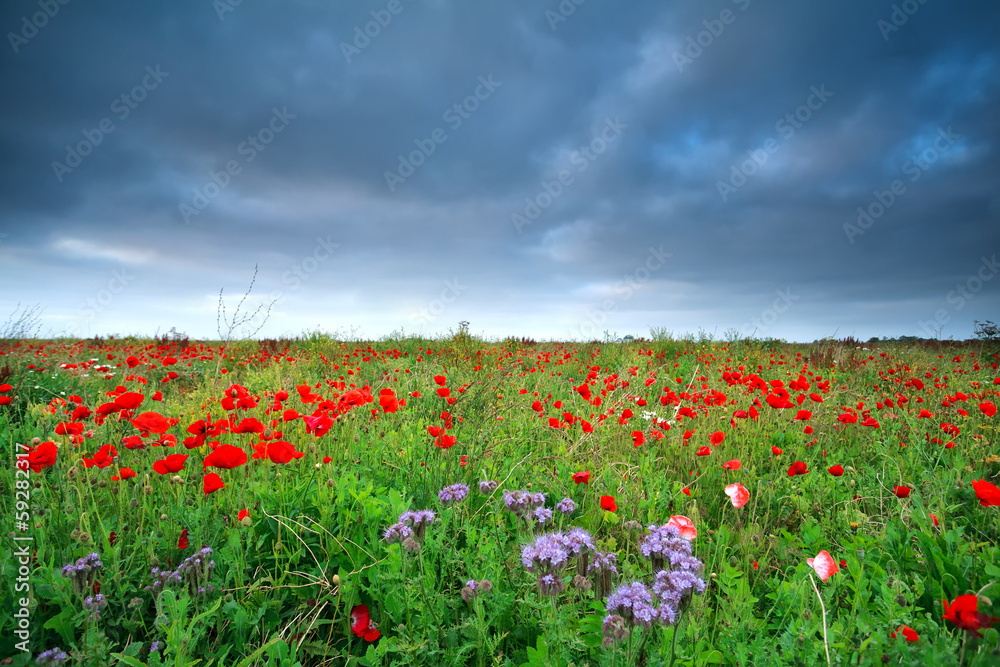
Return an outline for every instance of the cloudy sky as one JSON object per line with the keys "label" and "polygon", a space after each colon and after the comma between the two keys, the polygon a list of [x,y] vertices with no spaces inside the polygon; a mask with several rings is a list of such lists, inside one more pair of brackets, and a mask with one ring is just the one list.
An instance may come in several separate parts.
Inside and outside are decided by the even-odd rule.
{"label": "cloudy sky", "polygon": [[825,336],[971,336],[973,319],[1000,319],[1000,41],[1000,6],[996,2],[687,0],[678,2],[373,0],[368,2],[192,0],[154,3],[10,0],[1,10],[0,117],[0,323],[21,304],[43,306],[42,333],[83,335],[183,331],[194,337],[217,337],[219,290],[231,315],[257,269],[256,282],[242,312],[275,303],[260,336],[294,335],[317,328],[373,338],[396,332],[442,334],[466,320],[474,334],[560,340],[649,335],[650,327],[812,340]]}

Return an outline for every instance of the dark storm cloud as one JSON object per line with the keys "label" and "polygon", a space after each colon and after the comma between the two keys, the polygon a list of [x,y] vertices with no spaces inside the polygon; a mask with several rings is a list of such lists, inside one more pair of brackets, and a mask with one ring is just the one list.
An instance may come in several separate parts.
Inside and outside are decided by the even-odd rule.
{"label": "dark storm cloud", "polygon": [[746,0],[705,3],[453,3],[444,1],[235,3],[220,2],[44,4],[59,9],[32,33],[39,2],[8,2],[0,14],[6,41],[0,71],[8,99],[0,112],[0,276],[20,287],[1,304],[42,301],[53,330],[72,325],[90,331],[140,331],[177,324],[197,335],[212,335],[218,289],[243,290],[257,263],[260,300],[281,297],[270,330],[288,333],[317,324],[334,328],[356,323],[370,336],[400,328],[442,331],[461,318],[490,335],[593,336],[606,329],[643,334],[650,325],[795,337],[913,334],[944,309],[944,335],[968,336],[973,318],[995,317],[1000,279],[958,298],[952,295],[1000,249],[997,140],[1000,9],[988,2],[780,3]]}

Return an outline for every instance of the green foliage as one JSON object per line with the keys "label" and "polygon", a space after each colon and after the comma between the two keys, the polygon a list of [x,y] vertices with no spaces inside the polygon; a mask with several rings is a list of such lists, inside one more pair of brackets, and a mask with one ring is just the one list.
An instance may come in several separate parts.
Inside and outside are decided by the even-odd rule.
{"label": "green foliage", "polygon": [[[1000,475],[995,422],[977,404],[992,399],[998,359],[971,347],[940,350],[895,344],[872,351],[831,341],[803,347],[702,332],[680,338],[665,330],[652,330],[651,339],[566,345],[511,339],[490,346],[462,324],[441,341],[407,337],[360,345],[317,330],[285,343],[177,344],[137,340],[13,345],[5,349],[13,400],[0,413],[6,461],[0,481],[17,491],[13,460],[34,438],[59,443],[57,464],[30,474],[30,497],[21,511],[10,493],[0,503],[7,516],[27,511],[32,538],[30,652],[59,647],[87,665],[428,665],[824,665],[827,645],[834,664],[959,665],[992,665],[1000,636],[995,628],[968,637],[942,618],[942,599],[983,592],[982,610],[998,616],[1000,560],[998,508],[980,506],[969,482]],[[600,548],[619,555],[619,583],[651,578],[639,548],[647,527],[684,514],[699,528],[693,552],[703,562],[707,591],[691,600],[678,624],[634,631],[626,641],[603,646],[604,602],[567,571],[558,598],[542,597],[520,559],[521,548],[541,531],[506,510],[502,493],[528,487],[548,494],[547,507],[570,497],[579,509],[554,524],[591,530]],[[187,426],[207,416],[259,419],[266,433],[220,433],[209,438],[255,453],[255,445],[284,439],[303,455],[283,464],[259,457],[235,469],[217,469],[226,487],[205,496],[201,468],[210,445],[186,449]],[[170,571],[204,545],[212,549],[211,589],[199,594],[177,585],[155,594],[152,567]],[[104,565],[96,580],[109,605],[95,619],[61,567],[96,550]],[[88,431],[75,441],[55,430],[75,411],[72,394],[93,411],[119,394],[118,385],[147,397],[130,415],[79,416]],[[404,510],[425,508],[438,514],[415,552],[382,536]],[[122,441],[140,433],[130,419],[147,411],[179,420],[168,429],[177,446],[146,435],[141,450]],[[746,377],[752,373],[787,388],[801,373],[811,387],[790,391],[795,409],[772,409]],[[350,614],[364,603],[382,635],[372,643],[352,632]],[[805,562],[825,549],[842,565],[825,583]],[[0,656],[30,662],[14,645],[15,619],[3,616]],[[299,416],[336,408],[330,432],[317,437]],[[220,403],[236,383],[257,399],[253,408],[226,410]],[[427,429],[444,425],[443,411],[451,417],[455,446],[439,449]],[[465,501],[444,507],[436,493],[454,482],[472,487]],[[13,583],[22,563],[7,543],[0,555],[0,574]],[[118,460],[107,468],[84,464],[105,442],[117,446]],[[177,473],[158,475],[152,464],[171,453],[191,456]],[[722,489],[738,481],[750,491],[751,502],[735,509]],[[492,591],[467,600],[461,594],[468,580],[492,582]],[[878,427],[838,421],[847,408],[877,419]],[[344,409],[342,400],[353,391],[367,392],[372,401]],[[695,455],[716,430],[726,435],[709,456]],[[401,400],[397,412],[380,409],[381,389]],[[917,644],[890,635],[904,625],[920,634]],[[489,478],[502,484],[493,494],[479,494],[476,483]],[[301,385],[335,407],[302,402]],[[10,585],[0,592],[5,610],[18,608]],[[786,472],[799,459],[811,472],[790,478]],[[593,474],[588,484],[574,484],[572,474],[587,469]],[[617,511],[601,510],[601,495],[615,496]],[[436,375],[444,375],[448,396],[437,395]],[[735,417],[757,403],[759,419]],[[593,396],[590,403],[575,389],[586,381]],[[799,408],[813,411],[809,421],[793,420]],[[940,424],[957,424],[961,432],[945,436]],[[825,471],[836,463],[846,470],[840,478]],[[906,499],[893,494],[901,484],[912,490]],[[643,446],[633,445],[633,431],[644,433]],[[190,546],[177,544],[185,528]],[[123,467],[138,474],[121,480]]]}

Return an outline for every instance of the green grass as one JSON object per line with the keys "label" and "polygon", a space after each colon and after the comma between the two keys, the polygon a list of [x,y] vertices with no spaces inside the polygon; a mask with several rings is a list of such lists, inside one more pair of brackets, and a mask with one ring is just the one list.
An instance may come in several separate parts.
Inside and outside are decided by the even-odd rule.
{"label": "green grass", "polygon": [[[997,479],[996,419],[979,410],[979,402],[996,402],[997,355],[973,346],[791,344],[697,339],[578,344],[486,343],[462,331],[447,340],[400,339],[358,344],[315,333],[297,341],[173,344],[141,340],[8,342],[2,349],[0,384],[11,383],[11,404],[0,408],[5,488],[15,489],[14,458],[34,441],[58,443],[57,462],[29,475],[28,499],[3,494],[9,535],[31,536],[29,652],[18,650],[17,618],[4,614],[0,656],[24,666],[46,649],[61,648],[79,665],[391,665],[802,665],[833,664],[998,665],[1000,636],[994,627],[977,637],[944,620],[942,600],[982,591],[979,611],[1000,616],[1000,539],[1000,509],[980,506],[970,482]],[[652,580],[651,564],[639,552],[648,526],[665,524],[675,514],[691,518],[699,533],[692,546],[708,588],[684,602],[679,624],[632,630],[627,640],[602,646],[605,609],[588,580],[563,571],[564,592],[543,596],[521,561],[521,549],[543,531],[580,527],[590,531],[599,550],[618,554],[618,584]],[[264,458],[217,472],[226,486],[206,496],[199,467],[210,447],[185,448],[186,427],[205,416],[258,419],[268,432],[210,436],[252,454],[265,437],[290,442],[302,456],[280,464]],[[115,411],[98,425],[93,412],[113,399],[116,386],[146,396],[132,416],[151,411],[172,419],[176,446],[125,447],[122,440],[140,431]],[[327,434],[309,434],[303,418],[284,421],[283,409],[309,415],[324,405],[301,402],[297,385],[308,385],[334,408],[351,389],[366,389],[373,401],[341,410]],[[199,582],[215,590],[192,594],[186,585],[153,592],[151,568],[173,569],[203,546],[212,548],[213,570]],[[545,527],[531,526],[504,507],[503,491],[543,491],[547,509],[570,497],[578,509]],[[108,604],[94,620],[60,568],[96,551],[104,564],[95,577]],[[381,537],[403,510],[432,509],[438,517],[413,553]],[[19,609],[17,541],[7,539],[0,559],[3,609]],[[747,376],[782,382],[796,408],[774,409]],[[350,630],[351,610],[366,604],[381,636],[370,643]],[[824,583],[805,561],[825,550],[844,565]],[[251,409],[226,411],[220,403],[235,384],[259,399]],[[437,449],[427,427],[444,426],[443,411],[450,413],[455,446]],[[470,485],[471,495],[453,506],[442,506],[437,491],[456,482]],[[189,454],[182,471],[160,476],[152,464],[169,454]],[[119,457],[105,469],[83,464],[105,443],[115,444]],[[722,489],[737,481],[750,490],[750,502],[735,509]],[[492,590],[466,602],[461,593],[468,579],[491,581]],[[83,423],[83,443],[55,433],[59,423]],[[387,414],[378,399],[387,388],[405,405]],[[890,637],[902,624],[918,632],[917,643]],[[73,394],[93,413],[71,421]],[[438,396],[435,376],[444,374],[453,402]],[[29,531],[17,532],[13,517],[29,512]],[[788,477],[793,461],[805,461],[809,474]],[[477,492],[482,479],[501,484],[490,496]],[[595,406],[574,390],[588,379]],[[588,484],[574,484],[572,474],[587,469],[593,474]],[[672,424],[668,430],[643,417],[647,411]],[[847,407],[859,416],[858,423],[839,423]],[[603,495],[615,497],[616,512],[601,509]],[[112,480],[123,467],[136,471],[134,479]],[[733,418],[756,404],[760,418]],[[808,421],[793,420],[800,407],[813,411]],[[942,432],[941,423],[957,424],[959,435]],[[837,463],[847,470],[840,478],[826,472]],[[788,388],[802,374],[810,388]],[[905,499],[893,494],[897,485],[912,489]],[[732,458],[742,462],[738,471],[722,468]],[[879,426],[861,426],[868,410]],[[717,430],[726,436],[716,447],[709,440]],[[275,410],[278,390],[290,394]],[[177,545],[186,528],[188,548]]]}

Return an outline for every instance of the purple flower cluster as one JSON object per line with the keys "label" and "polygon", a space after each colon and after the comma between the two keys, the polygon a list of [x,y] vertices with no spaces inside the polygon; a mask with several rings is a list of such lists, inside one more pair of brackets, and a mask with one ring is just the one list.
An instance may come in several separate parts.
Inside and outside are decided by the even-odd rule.
{"label": "purple flower cluster", "polygon": [[630,584],[624,584],[607,597],[605,603],[606,608],[609,613],[609,617],[616,614],[622,616],[629,625],[640,625],[647,628],[659,619],[659,613],[652,603],[652,597],[646,586],[638,581]]}
{"label": "purple flower cluster", "polygon": [[470,602],[480,595],[489,593],[493,586],[491,581],[485,579],[480,581],[472,580],[468,581],[461,591],[461,596],[465,602]]}
{"label": "purple flower cluster", "polygon": [[595,551],[592,536],[583,528],[574,528],[566,533],[556,532],[542,534],[522,549],[521,562],[529,571],[538,574],[538,589],[541,594],[555,596],[564,589],[562,573],[568,566],[571,558],[576,557],[583,569],[587,569],[586,558]]}
{"label": "purple flower cluster", "polygon": [[[399,542],[407,552],[415,552],[419,550],[427,528],[435,519],[435,513],[431,510],[409,510],[401,513],[397,523],[390,526],[384,531],[383,536],[389,544]],[[468,494],[468,487],[465,487],[465,494]]]}
{"label": "purple flower cluster", "polygon": [[466,484],[457,483],[440,490],[438,494],[440,500],[444,505],[448,505],[459,502],[468,496],[469,492],[469,488]]}
{"label": "purple flower cluster", "polygon": [[544,493],[538,492],[532,493],[526,490],[504,491],[504,502],[508,510],[516,514],[518,517],[523,518],[531,522],[530,516],[533,511],[543,506],[545,502],[546,497]]}
{"label": "purple flower cluster", "polygon": [[558,503],[556,504],[555,509],[560,512],[564,515],[568,515],[573,513],[577,507],[576,503],[571,499],[567,497],[563,499]]}
{"label": "purple flower cluster", "polygon": [[90,592],[97,577],[98,573],[103,567],[99,553],[93,552],[84,557],[79,559],[75,563],[66,565],[61,569],[62,577],[72,579],[72,587],[75,594],[80,595],[84,595]]}
{"label": "purple flower cluster", "polygon": [[604,553],[595,550],[586,572],[592,579],[596,598],[601,599],[605,597],[610,593],[615,577],[618,573],[617,564],[618,563],[616,554],[612,553]]}
{"label": "purple flower cluster", "polygon": [[91,612],[89,618],[94,621],[99,620],[101,610],[102,610],[108,605],[102,593],[97,595],[85,597],[84,606],[85,610]]}
{"label": "purple flower cluster", "polygon": [[537,523],[540,527],[552,521],[553,513],[551,509],[540,507],[531,512],[529,520],[533,523]]}
{"label": "purple flower cluster", "polygon": [[640,546],[641,553],[652,562],[654,578],[651,592],[643,583],[635,582],[621,586],[606,598],[605,604],[608,614],[603,623],[605,646],[628,636],[626,625],[633,626],[649,627],[654,623],[668,625],[676,622],[682,605],[693,591],[700,593],[705,590],[705,581],[699,576],[702,566],[701,561],[692,555],[690,542],[680,537],[677,529],[670,525],[648,527],[649,533]]}
{"label": "purple flower cluster", "polygon": [[648,528],[649,534],[640,545],[640,551],[644,557],[650,559],[654,573],[666,569],[668,564],[672,569],[697,570],[703,565],[698,559],[692,556],[691,545],[690,541],[680,537],[678,529],[668,524],[661,526],[652,525]]}
{"label": "purple flower cluster", "polygon": [[154,593],[157,597],[167,586],[175,584],[186,584],[190,596],[204,595],[212,592],[216,589],[208,583],[215,566],[214,560],[210,560],[213,552],[209,546],[204,548],[187,558],[173,571],[165,570],[155,567],[150,570],[154,582],[145,589]]}
{"label": "purple flower cluster", "polygon": [[53,648],[42,653],[37,656],[35,662],[38,665],[56,665],[61,664],[69,659],[69,657],[62,649]]}
{"label": "purple flower cluster", "polygon": [[480,481],[478,485],[479,491],[482,495],[489,495],[493,493],[499,486],[498,482],[490,480],[486,480],[484,481]]}

